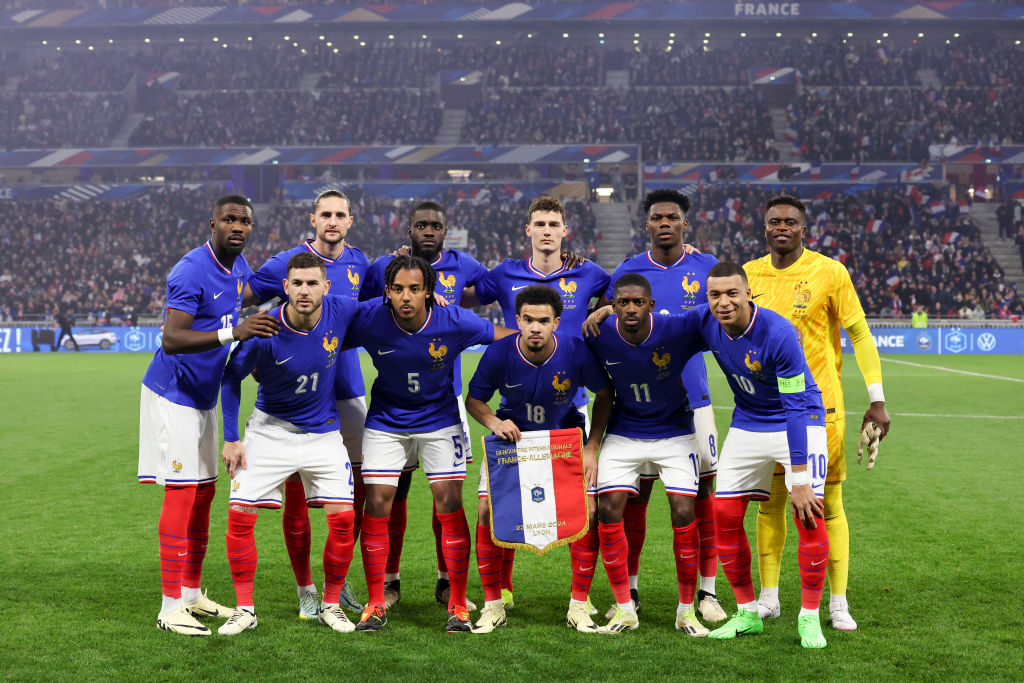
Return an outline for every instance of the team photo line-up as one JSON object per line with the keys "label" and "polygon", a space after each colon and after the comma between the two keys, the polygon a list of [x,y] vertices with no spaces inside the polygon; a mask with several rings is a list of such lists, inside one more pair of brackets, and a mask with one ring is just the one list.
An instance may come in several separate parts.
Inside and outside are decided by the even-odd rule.
{"label": "team photo line-up", "polygon": [[[640,626],[639,565],[653,483],[661,478],[668,498],[679,599],[674,626],[690,636],[726,639],[762,633],[764,620],[780,616],[779,581],[788,507],[796,523],[801,594],[797,631],[803,648],[825,648],[818,608],[827,575],[831,627],[856,630],[847,599],[850,536],[841,493],[846,471],[840,328],[847,330],[870,400],[859,426],[857,460],[871,469],[890,424],[885,405],[879,356],[848,272],[842,264],[805,248],[806,208],[798,198],[782,194],[766,202],[763,219],[768,254],[740,267],[684,245],[690,199],[668,189],[649,192],[644,202],[650,250],[624,260],[612,274],[564,249],[565,211],[559,199],[541,196],[531,204],[525,226],[533,255],[486,269],[467,253],[444,248],[447,214],[435,201],[415,204],[408,218],[409,245],[372,263],[347,241],[354,219],[348,197],[334,189],[316,196],[309,219],[316,236],[272,257],[254,273],[241,255],[254,228],[253,204],[240,194],[221,197],[213,208],[208,241],[182,257],[168,274],[162,344],[142,378],[138,481],[165,486],[158,528],[162,601],[156,626],[176,634],[212,635],[203,619],[226,618],[217,633],[233,636],[258,626],[252,590],[258,563],[254,532],[258,508],[283,508],[284,540],[296,580],[299,619],[314,620],[339,632],[380,631],[401,595],[400,565],[412,471],[422,466],[431,490],[438,575],[434,598],[447,608],[446,632],[487,634],[508,623],[515,551],[494,543],[485,460],[480,469],[475,553],[485,600],[474,622],[466,593],[473,540],[463,505],[463,484],[471,458],[468,415],[500,439],[518,442],[526,432],[579,428],[585,437],[581,456],[590,525],[570,545],[568,626],[583,633],[617,634]],[[237,607],[220,606],[200,588],[220,460],[230,476],[226,550]],[[727,438],[720,449],[703,354],[710,350],[735,396]],[[309,508],[322,508],[328,521],[320,591],[312,578]],[[600,555],[615,601],[599,626],[589,592]],[[752,554],[743,521],[749,499],[759,502],[756,538],[761,588],[756,596],[751,576]],[[259,384],[255,406],[239,438],[240,384],[251,374]],[[368,597],[362,605],[346,576],[359,541]],[[479,344],[486,346],[463,400],[460,353]],[[737,611],[730,617],[719,603],[715,584],[719,561],[735,597]],[[357,350],[362,347],[377,370],[368,405]],[[468,309],[496,301],[507,326],[494,325]],[[241,319],[242,310],[262,303],[274,307]],[[487,404],[498,393],[497,411]]]}

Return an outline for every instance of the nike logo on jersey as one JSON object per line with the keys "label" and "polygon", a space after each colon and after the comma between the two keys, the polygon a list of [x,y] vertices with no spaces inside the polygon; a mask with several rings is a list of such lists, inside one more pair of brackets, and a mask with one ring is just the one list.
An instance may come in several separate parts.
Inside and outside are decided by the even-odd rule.
{"label": "nike logo on jersey", "polygon": [[282,360],[275,360],[275,364],[279,366],[285,363],[289,360],[295,356],[291,356],[287,358]]}
{"label": "nike logo on jersey", "polygon": [[513,286],[510,291],[517,291],[525,288],[529,286],[530,285],[523,285],[519,286]]}
{"label": "nike logo on jersey", "polygon": [[505,386],[510,389],[513,388],[517,387],[522,386],[522,383],[517,384],[513,385],[506,383]]}
{"label": "nike logo on jersey", "polygon": [[223,289],[220,293],[219,291],[218,293],[213,295],[213,299],[215,300],[219,298],[224,292]]}
{"label": "nike logo on jersey", "polygon": [[385,351],[381,350],[378,350],[377,353],[379,356],[386,355],[394,352],[395,350],[396,349],[393,349]]}
{"label": "nike logo on jersey", "polygon": [[610,366],[617,365],[622,363],[621,361],[617,362],[607,361],[605,362],[606,366]]}
{"label": "nike logo on jersey", "polygon": [[763,293],[759,293],[757,294],[753,294],[751,297],[751,299],[755,299],[763,295]]}

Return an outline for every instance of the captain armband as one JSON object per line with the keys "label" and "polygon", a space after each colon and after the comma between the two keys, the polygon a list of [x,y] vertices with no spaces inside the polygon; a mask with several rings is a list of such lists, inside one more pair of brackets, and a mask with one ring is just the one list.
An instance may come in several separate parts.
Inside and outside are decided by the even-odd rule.
{"label": "captain armband", "polygon": [[804,372],[792,377],[778,377],[778,386],[780,394],[787,394],[800,393],[805,391],[806,386]]}

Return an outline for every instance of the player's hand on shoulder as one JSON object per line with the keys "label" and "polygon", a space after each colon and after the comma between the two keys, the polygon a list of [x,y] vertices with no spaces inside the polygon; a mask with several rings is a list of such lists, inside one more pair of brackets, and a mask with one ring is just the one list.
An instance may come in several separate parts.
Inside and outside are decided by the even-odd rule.
{"label": "player's hand on shoulder", "polygon": [[612,315],[613,310],[611,305],[607,305],[597,309],[590,314],[583,324],[583,335],[593,337],[601,336],[599,326],[604,320]]}
{"label": "player's hand on shoulder", "polygon": [[565,268],[569,270],[585,263],[587,259],[571,250],[567,250],[560,253]]}
{"label": "player's hand on shoulder", "polygon": [[492,433],[497,436],[508,441],[518,441],[521,437],[521,433],[515,423],[510,420],[502,420],[493,426]]}
{"label": "player's hand on shoulder", "polygon": [[260,313],[248,317],[234,328],[234,333],[237,340],[242,341],[255,337],[271,337],[276,335],[279,330],[279,323],[274,317],[266,313]]}
{"label": "player's hand on shoulder", "polygon": [[247,469],[244,445],[239,441],[232,441],[230,442],[225,442],[222,451],[222,459],[230,478],[234,478],[236,472],[240,469]]}
{"label": "player's hand on shoulder", "polygon": [[403,256],[407,256],[411,254],[411,249],[410,245],[404,245],[389,254],[393,257]]}
{"label": "player's hand on shoulder", "polygon": [[434,292],[433,296],[435,304],[441,307],[447,307],[449,304],[448,300],[439,292]]}
{"label": "player's hand on shoulder", "polygon": [[684,242],[683,249],[684,255],[690,255],[695,253],[700,254],[702,252],[694,246],[690,244]]}

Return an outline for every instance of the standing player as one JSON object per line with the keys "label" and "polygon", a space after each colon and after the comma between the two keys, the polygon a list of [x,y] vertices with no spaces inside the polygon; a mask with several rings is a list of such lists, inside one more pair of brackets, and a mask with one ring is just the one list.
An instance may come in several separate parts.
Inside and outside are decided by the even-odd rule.
{"label": "standing player", "polygon": [[[488,271],[470,255],[453,249],[444,250],[447,216],[444,206],[431,201],[423,201],[413,206],[410,212],[408,233],[411,245],[411,255],[425,260],[436,274],[437,280],[431,288],[449,304],[460,304],[464,290],[473,287]],[[407,498],[416,462],[414,458],[399,479],[391,514],[389,532],[391,536],[390,551],[387,564],[385,593],[388,608],[401,599],[400,566],[407,519]],[[385,294],[385,273],[394,256],[383,256],[375,261],[368,270],[360,294],[360,301],[374,299]],[[440,604],[447,605],[449,601],[450,584],[442,550],[441,525],[435,513],[432,518],[439,577],[435,589],[435,598]],[[454,366],[454,390],[465,439],[469,444],[469,428],[462,394],[461,363],[457,361]]]}
{"label": "standing player", "polygon": [[[221,635],[237,635],[258,625],[252,594],[257,561],[254,532],[258,508],[281,508],[281,486],[296,472],[304,485],[306,504],[325,508],[328,530],[323,559],[325,578],[322,604],[318,608],[319,621],[342,633],[353,632],[354,626],[339,605],[340,595],[353,554],[353,476],[343,440],[338,430],[339,415],[334,394],[336,372],[339,368],[340,342],[359,306],[349,297],[325,297],[330,287],[323,260],[311,252],[300,252],[288,259],[283,289],[288,302],[271,313],[284,329],[271,339],[260,339],[238,346],[228,361],[221,388],[224,431],[223,461],[232,480],[226,540],[227,554],[238,605],[228,621],[217,630]],[[255,408],[246,426],[245,442],[239,441],[238,418],[241,381],[256,369],[260,378]]]}
{"label": "standing player", "polygon": [[[682,240],[689,225],[685,216],[691,205],[687,196],[669,188],[649,192],[645,199],[646,226],[651,242],[649,251],[624,260],[611,276],[613,281],[627,273],[639,273],[650,283],[653,299],[658,302],[656,312],[663,315],[679,314],[707,301],[702,289],[709,271],[718,262],[715,257],[697,252],[689,253]],[[700,461],[700,484],[696,501],[696,514],[700,538],[700,585],[697,599],[698,609],[705,620],[715,622],[724,620],[727,616],[717,600],[715,586],[718,558],[715,542],[714,509],[714,480],[717,468],[717,435],[703,354],[697,354],[690,359],[683,370],[682,377],[693,416]],[[640,472],[638,495],[630,497],[624,516],[625,531],[629,547],[629,569],[631,596],[639,612],[638,567],[646,531],[646,513],[656,473],[651,466]],[[607,615],[611,619],[615,610],[614,606]],[[606,297],[611,300],[612,292],[609,287]]]}
{"label": "standing player", "polygon": [[252,271],[240,255],[253,229],[253,206],[244,196],[228,195],[217,200],[210,223],[211,239],[182,257],[168,275],[162,345],[146,371],[141,392],[138,480],[143,483],[159,483],[166,487],[158,529],[163,600],[157,621],[158,628],[186,635],[210,635],[211,631],[194,617],[231,616],[231,611],[209,599],[199,588],[208,539],[210,506],[214,497],[218,466],[217,396],[230,342],[275,335],[279,325],[269,315],[255,315],[238,324],[243,288]]}
{"label": "standing player", "polygon": [[[489,272],[476,286],[474,292],[476,299],[483,304],[499,301],[507,326],[515,328],[517,317],[517,294],[531,284],[545,285],[555,290],[563,301],[564,333],[581,339],[581,327],[586,318],[591,299],[601,299],[610,283],[609,275],[594,262],[584,261],[569,265],[570,259],[562,256],[562,244],[568,230],[565,220],[565,207],[556,197],[540,196],[531,203],[525,232],[531,242],[532,256],[528,259],[504,261]],[[501,569],[503,601],[507,607],[513,607],[512,586],[512,575],[515,551],[506,548]],[[582,384],[577,384],[579,390],[572,400],[584,418],[585,429],[590,427],[587,412],[588,396]]]}
{"label": "standing player", "polygon": [[443,541],[442,549],[450,583],[447,632],[468,632],[472,629],[466,604],[466,589],[470,536],[462,501],[462,482],[465,477],[468,449],[453,386],[455,365],[462,350],[477,344],[487,344],[513,331],[496,327],[459,306],[433,306],[435,272],[424,259],[414,256],[395,256],[385,271],[386,302],[361,311],[350,328],[345,347],[364,346],[379,373],[372,386],[363,444],[366,505],[361,536],[361,549],[368,590],[368,601],[357,630],[378,631],[386,624],[385,573],[389,547],[388,523],[399,478],[411,458],[418,454],[430,484]]}
{"label": "standing player", "polygon": [[[315,232],[315,238],[272,257],[253,275],[247,286],[242,306],[248,306],[278,297],[287,299],[282,283],[286,280],[289,260],[298,253],[310,253],[319,257],[325,265],[328,282],[332,283],[330,296],[357,299],[370,262],[360,250],[346,244],[345,240],[353,222],[350,200],[339,190],[326,190],[315,198],[309,220]],[[362,436],[366,412],[365,391],[357,349],[339,353],[334,387],[336,406],[340,419],[340,430],[352,468],[354,485],[355,533],[358,537],[365,494],[361,476]],[[285,485],[283,518],[284,538],[297,584],[299,599],[299,618],[308,620],[317,619],[319,601],[316,587],[312,580],[310,565],[311,529],[302,480],[296,475],[289,478]],[[353,595],[350,584],[346,581],[341,596],[342,605],[352,610],[361,611],[362,606]]]}
{"label": "standing player", "polygon": [[[848,271],[841,263],[804,248],[803,239],[806,233],[806,208],[799,199],[784,194],[767,201],[764,230],[770,254],[744,265],[757,303],[788,318],[800,333],[807,362],[823,396],[830,459],[824,495],[825,522],[830,540],[828,575],[831,592],[830,613],[833,628],[844,630],[856,629],[846,598],[849,564],[849,530],[842,499],[842,482],[846,479],[845,442],[845,410],[841,381],[840,326],[850,335],[858,365],[866,383],[870,402],[862,420],[861,431],[870,423],[876,424],[884,437],[891,424],[885,406],[879,355]],[[756,523],[761,584],[759,611],[763,618],[780,616],[778,592],[781,558],[786,536],[785,514],[786,493],[781,474],[777,467],[769,501],[761,502]]]}
{"label": "standing player", "polygon": [[611,376],[616,396],[598,467],[599,523],[600,550],[617,605],[605,631],[613,634],[638,627],[639,621],[630,589],[623,517],[629,496],[637,493],[636,481],[644,465],[653,465],[665,484],[670,506],[679,601],[676,614],[676,628],[699,638],[709,632],[696,618],[693,603],[697,587],[699,538],[694,503],[699,484],[699,458],[687,393],[680,376],[686,363],[703,349],[692,323],[678,315],[652,315],[659,305],[653,297],[650,283],[640,274],[627,273],[615,282],[611,307],[617,317],[601,323],[598,336],[588,337],[588,342]]}
{"label": "standing player", "polygon": [[814,521],[823,516],[824,483],[827,472],[827,445],[824,408],[820,393],[807,366],[797,331],[782,316],[752,304],[744,270],[735,263],[721,263],[712,268],[707,283],[709,306],[697,309],[701,337],[713,352],[734,394],[735,406],[718,473],[716,513],[718,539],[723,569],[732,587],[738,607],[736,614],[723,626],[709,634],[710,638],[727,639],[763,632],[751,578],[751,553],[743,523],[748,499],[767,499],[776,463],[784,467],[785,485],[791,492],[791,505],[799,533],[798,550],[802,594],[798,628],[803,648],[825,648],[818,614],[829,544],[825,525]]}
{"label": "standing player", "polygon": [[[515,297],[516,323],[520,333],[492,344],[484,353],[469,387],[467,410],[473,418],[496,435],[511,441],[519,440],[522,431],[585,428],[584,417],[572,403],[573,388],[590,388],[595,394],[594,418],[583,453],[584,471],[588,489],[594,487],[597,471],[597,454],[611,407],[612,397],[607,377],[598,362],[579,336],[556,334],[563,311],[563,298],[550,287],[534,285],[521,289]],[[481,467],[479,493],[476,553],[486,602],[473,632],[488,633],[507,622],[502,596],[502,564],[505,552],[492,542],[485,463]],[[598,628],[591,618],[587,603],[598,552],[597,522],[592,498],[588,498],[591,518],[589,533],[570,545],[572,582],[567,624],[580,632],[597,633]],[[496,390],[502,396],[497,415],[487,404]]]}

